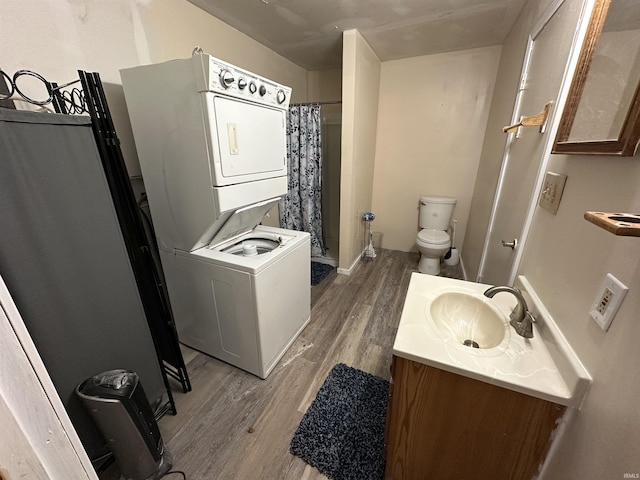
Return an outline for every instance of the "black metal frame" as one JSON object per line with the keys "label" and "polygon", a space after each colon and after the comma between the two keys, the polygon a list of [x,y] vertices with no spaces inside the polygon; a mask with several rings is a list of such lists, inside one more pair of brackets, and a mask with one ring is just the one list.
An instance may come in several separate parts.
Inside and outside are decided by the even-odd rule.
{"label": "black metal frame", "polygon": [[[160,283],[150,251],[140,214],[127,173],[118,138],[114,127],[100,79],[99,74],[78,71],[84,94],[85,106],[92,120],[92,127],[117,214],[144,308],[160,362],[165,372],[173,376],[174,372],[167,369],[164,353],[169,353],[174,361],[176,360],[175,349],[179,349],[175,327],[168,300],[162,293]],[[169,410],[176,415],[176,410],[166,374],[164,378],[170,402],[164,405],[156,415],[161,416]],[[185,391],[190,389],[187,373],[180,353],[178,363],[184,374],[184,378],[179,378]],[[169,342],[168,333],[175,335],[174,342]],[[66,102],[60,101],[59,105],[66,106]],[[56,90],[56,98],[61,90]]]}
{"label": "black metal frame", "polygon": [[[191,390],[191,385],[179,345],[177,332],[161,268],[154,262],[152,249],[157,249],[154,238],[148,238],[143,222],[141,211],[135,199],[120,146],[99,74],[78,70],[78,79],[63,85],[49,82],[36,72],[21,70],[14,74],[13,79],[0,69],[0,78],[8,91],[2,92],[2,101],[9,101],[14,92],[27,102],[42,106],[50,103],[57,114],[88,114],[91,118],[95,141],[110,190],[129,257],[163,374],[168,400],[155,411],[156,420],[168,411],[177,414],[167,375],[177,380],[185,393]],[[34,77],[45,83],[49,96],[48,101],[35,101],[25,96],[14,83],[22,74]],[[68,88],[80,81],[82,88]],[[8,78],[10,85],[5,85]]]}

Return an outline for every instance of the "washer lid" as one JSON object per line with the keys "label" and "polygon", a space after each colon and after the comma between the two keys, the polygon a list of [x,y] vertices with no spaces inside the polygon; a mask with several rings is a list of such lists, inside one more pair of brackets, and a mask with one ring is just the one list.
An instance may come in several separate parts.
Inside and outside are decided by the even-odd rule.
{"label": "washer lid", "polygon": [[428,229],[422,229],[418,234],[418,240],[425,243],[436,245],[443,245],[449,242],[450,238],[448,234],[444,231]]}
{"label": "washer lid", "polygon": [[250,205],[236,210],[217,231],[209,243],[209,248],[214,247],[230,239],[252,231],[262,220],[270,209],[279,202],[279,198],[276,198]]}

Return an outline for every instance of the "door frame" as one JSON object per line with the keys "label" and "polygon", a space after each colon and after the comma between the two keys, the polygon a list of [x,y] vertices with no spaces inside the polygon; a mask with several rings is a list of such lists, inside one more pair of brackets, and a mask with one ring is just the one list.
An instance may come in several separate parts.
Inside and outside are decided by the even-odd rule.
{"label": "door frame", "polygon": [[[561,118],[561,114],[567,99],[573,76],[576,70],[582,45],[586,36],[590,16],[595,4],[595,0],[584,0],[565,69],[557,97],[552,106],[547,124],[547,129],[545,142],[529,204],[525,217],[522,230],[518,238],[518,243],[508,279],[508,285],[514,284],[528,237],[548,164],[555,137]],[[537,21],[529,34],[510,125],[517,124],[521,116],[520,109],[536,39],[558,10],[564,4],[565,0],[555,0]],[[505,147],[497,185],[495,192],[477,275],[476,282],[482,283],[492,233],[496,222],[497,212],[502,192],[502,188],[509,163],[511,146],[517,138],[517,133],[509,133]]]}
{"label": "door frame", "polygon": [[[4,362],[0,367],[0,428],[11,424],[21,431],[20,442],[9,442],[2,451],[6,458],[0,458],[0,468],[6,468],[5,474],[17,479],[22,474],[34,475],[33,479],[64,478],[99,480],[97,475],[68,415],[42,360],[2,277],[0,275],[0,349],[4,354]],[[25,448],[25,441],[30,448]]]}

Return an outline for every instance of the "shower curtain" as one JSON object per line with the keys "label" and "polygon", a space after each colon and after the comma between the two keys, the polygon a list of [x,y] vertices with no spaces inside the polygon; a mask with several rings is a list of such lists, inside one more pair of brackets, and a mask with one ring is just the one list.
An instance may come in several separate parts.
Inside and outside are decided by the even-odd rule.
{"label": "shower curtain", "polygon": [[322,214],[321,203],[322,169],[321,114],[321,105],[294,105],[289,108],[287,131],[288,182],[288,194],[280,200],[280,224],[282,228],[309,232],[311,236],[311,256],[324,256],[326,252],[322,234]]}

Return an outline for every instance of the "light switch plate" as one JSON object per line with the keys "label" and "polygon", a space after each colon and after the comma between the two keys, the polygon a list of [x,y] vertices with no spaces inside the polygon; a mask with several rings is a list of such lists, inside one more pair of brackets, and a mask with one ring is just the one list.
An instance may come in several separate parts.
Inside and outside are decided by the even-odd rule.
{"label": "light switch plate", "polygon": [[629,289],[615,277],[612,274],[608,273],[604,280],[595,300],[590,310],[590,315],[605,333],[607,331],[625,296]]}
{"label": "light switch plate", "polygon": [[542,189],[539,200],[539,205],[543,208],[554,214],[557,213],[567,177],[566,175],[559,174],[551,172],[547,172],[545,176]]}

